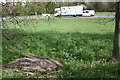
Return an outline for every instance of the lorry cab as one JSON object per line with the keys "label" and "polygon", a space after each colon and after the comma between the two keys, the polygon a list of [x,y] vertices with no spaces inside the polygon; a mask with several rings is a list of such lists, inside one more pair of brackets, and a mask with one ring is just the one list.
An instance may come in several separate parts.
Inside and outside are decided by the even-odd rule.
{"label": "lorry cab", "polygon": [[55,15],[55,17],[60,16],[61,13],[60,8],[56,8],[55,11],[54,17]]}

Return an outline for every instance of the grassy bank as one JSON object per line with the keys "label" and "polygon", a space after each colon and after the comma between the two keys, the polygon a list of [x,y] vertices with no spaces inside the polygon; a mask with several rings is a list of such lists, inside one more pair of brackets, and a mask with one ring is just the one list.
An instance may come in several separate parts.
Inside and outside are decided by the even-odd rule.
{"label": "grassy bank", "polygon": [[[37,77],[47,77],[68,78],[99,78],[103,77],[108,78],[113,78],[118,77],[118,62],[112,62],[110,61],[113,47],[112,45],[113,41],[114,21],[112,21],[108,23],[105,23],[108,21],[113,18],[55,18],[50,20],[44,19],[37,19],[25,20],[20,23],[21,26],[15,25],[8,21],[7,22],[6,24],[9,24],[7,29],[3,29],[3,54],[2,56],[3,64],[6,64],[13,60],[24,57],[25,56],[32,55],[51,58],[59,61],[65,66],[63,67],[58,69],[58,71],[54,71],[53,73],[42,73],[38,73]],[[13,73],[9,74],[9,72],[3,72],[3,78],[10,77],[18,78],[19,77],[25,77],[17,73]],[[29,77],[31,76],[26,76]],[[35,77],[37,76],[32,76]]]}

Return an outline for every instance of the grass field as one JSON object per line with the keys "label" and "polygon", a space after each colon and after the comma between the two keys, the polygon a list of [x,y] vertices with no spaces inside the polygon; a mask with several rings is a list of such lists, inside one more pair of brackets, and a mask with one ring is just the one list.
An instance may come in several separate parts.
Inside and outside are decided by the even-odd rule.
{"label": "grass field", "polygon": [[[3,54],[2,56],[3,64],[6,64],[16,59],[21,58],[25,56],[32,55],[51,58],[60,61],[64,66],[58,69],[58,71],[54,71],[53,73],[45,73],[39,72],[38,75],[34,76],[27,76],[27,77],[48,78],[52,78],[50,77],[57,78],[115,78],[119,77],[118,68],[118,62],[116,61],[111,61],[113,45],[114,22],[115,21],[112,21],[108,23],[105,23],[108,21],[113,18],[55,18],[50,20],[44,19],[37,19],[25,20],[18,25],[22,25],[21,26],[15,25],[8,21],[7,20],[6,26],[7,24],[9,28],[5,29],[3,29],[3,39],[2,37],[3,45]],[[19,73],[11,72],[3,72],[3,78],[21,78],[26,77],[21,75]],[[7,29],[9,29],[9,33],[8,31]],[[23,25],[26,24],[28,25]]]}
{"label": "grass field", "polygon": [[95,15],[115,15],[115,12],[95,12]]}

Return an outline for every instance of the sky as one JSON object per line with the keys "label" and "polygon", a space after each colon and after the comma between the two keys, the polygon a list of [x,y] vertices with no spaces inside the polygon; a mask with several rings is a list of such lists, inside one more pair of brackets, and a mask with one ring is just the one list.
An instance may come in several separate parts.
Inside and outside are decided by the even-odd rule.
{"label": "sky", "polygon": [[[1,2],[6,3],[6,1],[14,2],[12,1],[16,2],[20,2],[20,1],[24,2],[28,0],[0,0],[0,4]],[[35,0],[33,0],[33,1],[34,1]]]}
{"label": "sky", "polygon": [[[19,1],[28,2],[51,2],[49,1],[55,2],[53,1],[62,2],[60,1],[65,2],[85,2],[83,1],[90,2],[115,2],[120,0],[7,0],[13,2],[13,1],[16,2],[21,2]],[[1,2],[5,3],[7,1],[5,0],[0,0],[0,4]]]}

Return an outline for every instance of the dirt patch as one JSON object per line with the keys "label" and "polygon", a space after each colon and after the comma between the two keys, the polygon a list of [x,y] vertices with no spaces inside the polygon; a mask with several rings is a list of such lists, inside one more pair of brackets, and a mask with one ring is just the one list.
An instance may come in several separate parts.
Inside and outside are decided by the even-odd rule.
{"label": "dirt patch", "polygon": [[55,70],[59,67],[63,65],[59,62],[55,60],[49,58],[45,58],[36,56],[28,56],[23,58],[17,59],[16,60],[9,63],[5,65],[3,65],[3,70],[6,71],[10,71],[21,72],[28,75],[30,72],[30,75],[34,75],[36,71],[37,72],[50,71]]}

